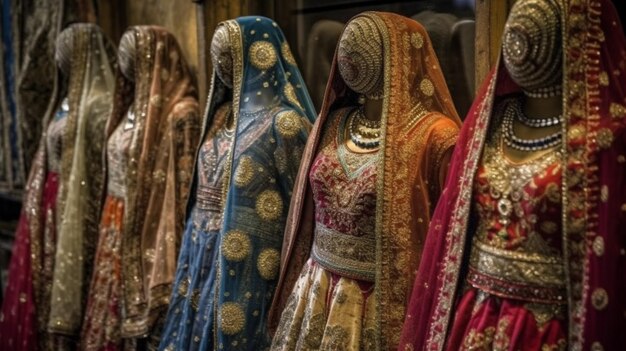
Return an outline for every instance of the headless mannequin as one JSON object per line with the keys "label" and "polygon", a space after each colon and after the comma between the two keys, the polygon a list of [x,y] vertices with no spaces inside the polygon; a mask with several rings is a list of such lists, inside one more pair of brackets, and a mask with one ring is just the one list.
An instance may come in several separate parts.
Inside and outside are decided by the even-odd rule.
{"label": "headless mannequin", "polygon": [[[127,30],[121,38],[118,53],[119,68],[121,73],[129,82],[134,83],[135,81],[136,44],[136,38],[134,30]],[[126,123],[124,127],[126,130],[134,127],[135,121],[135,117],[132,105],[129,108],[127,115]]]}
{"label": "headless mannequin", "polygon": [[[215,72],[219,80],[231,91],[229,95],[232,96],[233,80],[233,54],[229,34],[225,26],[219,26],[214,33],[211,44],[210,51],[212,64]],[[226,121],[226,129],[232,129],[234,121],[232,112],[230,113]],[[223,104],[230,104],[232,101],[224,101]]]}
{"label": "headless mannequin", "polygon": [[[516,84],[526,92],[522,100],[522,110],[529,119],[538,119],[555,116],[562,114],[562,90],[560,86],[562,79],[562,58],[560,12],[559,5],[553,0],[522,0],[515,4],[507,21],[504,33],[503,48],[503,57],[505,66],[511,77]],[[561,129],[561,125],[539,128],[531,128],[515,119],[513,127],[516,135],[525,139],[533,139],[545,137]],[[554,148],[538,151],[521,151],[504,144],[504,152],[512,162],[525,162],[540,157],[546,153],[553,152]],[[538,96],[532,92],[548,88],[552,93]]]}
{"label": "headless mannequin", "polygon": [[[339,73],[348,87],[361,95],[359,99],[363,106],[363,113],[366,119],[375,122],[380,122],[382,114],[383,90],[383,64],[382,59],[383,55],[382,38],[373,20],[362,17],[349,22],[339,41],[337,55]],[[350,137],[346,137],[345,142],[348,149],[354,152],[361,153],[375,152],[378,148],[370,149],[363,148],[355,144]]]}
{"label": "headless mannequin", "polygon": [[59,35],[56,42],[55,60],[59,73],[59,92],[58,96],[61,97],[60,104],[55,115],[55,119],[60,118],[64,118],[67,114],[69,110],[69,104],[67,98],[67,87],[69,82],[69,78],[71,70],[71,66],[73,43],[72,30],[64,30]]}

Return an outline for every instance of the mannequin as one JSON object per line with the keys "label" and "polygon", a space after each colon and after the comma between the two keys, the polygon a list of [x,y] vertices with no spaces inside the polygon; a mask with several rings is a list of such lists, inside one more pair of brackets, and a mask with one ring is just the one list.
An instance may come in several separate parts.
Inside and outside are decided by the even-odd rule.
{"label": "mannequin", "polygon": [[[435,56],[425,31],[417,22],[398,15],[367,11],[355,17],[346,26],[340,38],[333,63],[322,110],[309,140],[294,192],[282,256],[280,281],[270,317],[271,326],[276,329],[271,350],[326,349],[359,350],[385,350],[393,348],[400,328],[412,272],[419,261],[421,242],[431,214],[430,203],[435,203],[442,186],[459,122],[438,66],[424,63],[431,62]],[[403,36],[413,42],[407,47],[394,40]],[[392,58],[403,57],[406,70]],[[402,218],[391,219],[403,212]]]}
{"label": "mannequin", "polygon": [[210,51],[213,66],[212,83],[204,124],[203,136],[198,155],[174,286],[160,346],[160,350],[201,350],[222,348],[232,350],[260,350],[269,345],[265,314],[274,289],[287,210],[295,175],[310,123],[314,115],[309,98],[284,36],[274,21],[254,15],[220,23],[213,34]]}
{"label": "mannequin", "polygon": [[[173,267],[177,251],[177,240],[164,238],[178,238],[182,233],[182,214],[188,190],[194,148],[198,137],[198,110],[196,90],[189,70],[176,39],[163,28],[154,26],[136,26],[128,29],[121,38],[118,51],[118,67],[113,108],[107,127],[106,172],[107,176],[106,199],[101,215],[99,239],[94,264],[94,276],[91,283],[82,332],[83,344],[90,350],[117,350],[150,347],[155,348],[161,331],[159,325],[173,278]],[[103,320],[107,321],[106,328],[101,325]]]}

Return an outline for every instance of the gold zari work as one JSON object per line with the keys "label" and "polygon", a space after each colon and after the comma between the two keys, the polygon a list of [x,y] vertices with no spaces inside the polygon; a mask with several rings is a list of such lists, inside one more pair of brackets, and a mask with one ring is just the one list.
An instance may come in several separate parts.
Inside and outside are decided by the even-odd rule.
{"label": "gold zari work", "polygon": [[250,63],[256,68],[262,70],[266,70],[272,67],[276,64],[277,60],[277,54],[273,46],[270,42],[266,41],[257,41],[251,45],[249,51],[249,55]]}
{"label": "gold zari work", "polygon": [[595,288],[591,296],[591,300],[593,307],[597,310],[602,310],[606,308],[608,304],[609,300],[608,295],[605,289],[601,288]]}
{"label": "gold zari work", "polygon": [[236,187],[243,187],[249,184],[254,177],[254,161],[249,156],[245,156],[245,155],[240,158],[238,166],[235,173],[234,180]]}
{"label": "gold zari work", "polygon": [[301,124],[300,120],[301,118],[297,112],[293,110],[289,110],[280,113],[277,117],[276,124],[278,132],[284,137],[289,138],[296,136],[301,129]]}
{"label": "gold zari work", "polygon": [[259,256],[257,262],[257,268],[262,278],[267,280],[271,280],[275,278],[278,273],[278,270],[280,262],[280,254],[277,249],[270,248],[262,251]]}
{"label": "gold zari work", "polygon": [[250,253],[252,249],[250,239],[244,232],[238,230],[234,230],[227,233],[223,240],[222,248],[223,252],[223,256],[228,260],[238,262],[244,260]]}
{"label": "gold zari work", "polygon": [[226,302],[221,306],[220,315],[220,328],[225,335],[234,335],[240,332],[244,328],[245,322],[245,315],[241,307],[236,303],[230,302]]}
{"label": "gold zari work", "polygon": [[603,128],[598,131],[597,136],[597,142],[599,147],[605,149],[606,149],[610,147],[612,143],[614,138],[613,134],[611,130],[607,128]]}
{"label": "gold zari work", "polygon": [[271,190],[266,190],[259,195],[256,202],[256,211],[260,218],[267,221],[272,221],[278,219],[282,213],[283,207],[283,203],[280,195],[277,191]]}
{"label": "gold zari work", "polygon": [[624,105],[617,103],[611,103],[609,110],[610,113],[613,118],[622,118],[626,117],[626,108]]}
{"label": "gold zari work", "polygon": [[420,83],[420,89],[424,95],[425,94],[427,96],[432,96],[434,93],[434,86],[432,82],[427,78],[424,78]]}
{"label": "gold zari work", "polygon": [[294,56],[293,56],[288,43],[286,41],[281,44],[281,52],[286,62],[292,65],[296,65],[296,62]]}

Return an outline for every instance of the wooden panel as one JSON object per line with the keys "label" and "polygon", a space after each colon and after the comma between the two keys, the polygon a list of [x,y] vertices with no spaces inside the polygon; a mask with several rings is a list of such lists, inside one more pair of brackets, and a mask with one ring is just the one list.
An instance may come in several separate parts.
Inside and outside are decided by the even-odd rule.
{"label": "wooden panel", "polygon": [[196,70],[198,66],[198,52],[195,4],[190,1],[174,0],[144,0],[140,1],[126,1],[127,26],[138,25],[147,25],[149,24],[162,26],[169,30],[177,39],[182,49],[189,64]]}
{"label": "wooden panel", "polygon": [[510,8],[515,0],[498,1],[484,0],[476,0],[475,8],[476,18],[476,48],[475,52],[476,74],[476,89],[480,86],[487,75],[496,62],[500,51],[502,33]]}

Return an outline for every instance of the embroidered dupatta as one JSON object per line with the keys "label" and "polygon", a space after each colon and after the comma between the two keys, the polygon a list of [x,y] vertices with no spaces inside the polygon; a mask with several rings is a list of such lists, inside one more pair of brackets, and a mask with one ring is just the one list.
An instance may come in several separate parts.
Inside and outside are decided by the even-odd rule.
{"label": "embroidered dupatta", "polygon": [[[446,172],[448,158],[454,145],[460,124],[431,43],[424,28],[413,20],[391,13],[367,12],[357,16],[366,16],[374,20],[383,38],[384,66],[384,94],[382,119],[383,133],[380,149],[381,156],[377,162],[376,261],[375,295],[377,294],[376,318],[377,324],[376,341],[380,349],[390,349],[397,345],[415,269],[420,260],[422,246],[434,204],[437,200]],[[337,69],[337,59],[335,55],[321,113],[309,138],[295,185],[283,244],[279,283],[270,314],[270,327],[275,330],[284,307],[303,266],[310,255],[314,229],[314,206],[308,176],[312,162],[315,158],[329,114],[344,106],[357,106],[357,95],[346,86]]]}
{"label": "embroidered dupatta", "polygon": [[[220,233],[216,280],[215,300],[214,348],[224,344],[229,349],[261,349],[269,346],[271,339],[266,327],[266,315],[276,286],[284,228],[293,187],[302,154],[315,114],[313,106],[294,58],[282,32],[273,20],[259,16],[248,16],[221,23],[228,31],[233,54],[233,72],[232,107],[234,122],[234,134],[231,149],[228,155],[223,193],[224,203],[222,229]],[[216,110],[228,97],[227,89],[213,72],[203,130],[206,137]]]}
{"label": "embroidered dupatta", "polygon": [[61,156],[61,177],[58,204],[59,212],[58,237],[52,288],[49,330],[53,332],[71,335],[77,335],[80,330],[86,290],[89,284],[92,260],[97,240],[99,222],[104,186],[104,174],[102,166],[103,147],[105,143],[104,132],[105,124],[110,115],[114,80],[115,50],[110,41],[103,36],[99,28],[92,24],[75,24],[68,28],[73,32],[73,47],[68,95],[69,108],[63,139],[63,150]]}
{"label": "embroidered dupatta", "polygon": [[132,103],[135,119],[129,153],[124,204],[123,239],[122,248],[123,312],[122,338],[141,337],[158,332],[151,329],[166,310],[174,277],[177,254],[184,223],[184,211],[191,179],[193,156],[199,137],[199,116],[196,86],[182,52],[175,38],[163,28],[154,26],[138,26],[129,28],[136,36],[135,82],[128,80],[117,70],[113,111],[106,130],[107,140],[125,116]]}
{"label": "embroidered dupatta", "polygon": [[[625,329],[626,283],[623,273],[626,265],[623,229],[626,224],[626,159],[624,155],[626,148],[626,79],[626,41],[616,12],[611,2],[606,0],[565,0],[560,3],[562,9],[564,66],[563,79],[563,125],[562,164],[564,172],[562,186],[563,261],[565,265],[568,308],[568,350],[614,350],[626,348],[626,334],[613,332]],[[468,230],[474,179],[488,130],[493,108],[498,97],[520,90],[509,77],[503,64],[499,64],[484,84],[468,115],[452,160],[445,192],[436,209],[425,247],[425,255],[416,279],[399,350],[440,350],[444,347],[458,292],[464,279],[463,264],[470,250],[471,234]]]}

